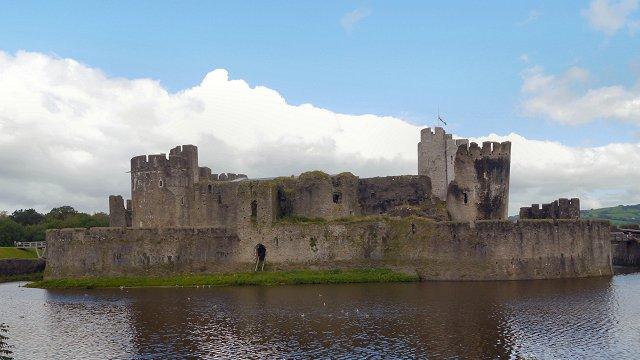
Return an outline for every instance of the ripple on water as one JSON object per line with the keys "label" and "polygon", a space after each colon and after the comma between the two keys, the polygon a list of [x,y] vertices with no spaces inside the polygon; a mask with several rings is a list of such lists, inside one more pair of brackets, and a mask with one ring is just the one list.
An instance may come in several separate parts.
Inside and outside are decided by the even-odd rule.
{"label": "ripple on water", "polygon": [[631,274],[612,278],[511,282],[392,284],[333,285],[229,288],[96,290],[86,291],[50,291],[20,288],[15,284],[0,284],[1,299],[0,320],[10,325],[9,336],[16,358],[43,359],[58,358],[97,359],[266,358],[522,358],[635,358],[640,351],[640,275]]}

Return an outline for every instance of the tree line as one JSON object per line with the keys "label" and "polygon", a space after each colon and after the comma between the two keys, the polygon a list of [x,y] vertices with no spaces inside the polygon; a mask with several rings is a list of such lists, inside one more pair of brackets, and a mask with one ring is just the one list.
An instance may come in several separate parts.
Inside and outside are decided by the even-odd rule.
{"label": "tree line", "polygon": [[62,206],[54,208],[49,212],[45,214],[40,213],[34,209],[23,209],[17,210],[10,214],[5,211],[0,211],[0,246],[13,246],[14,242],[19,241],[45,241],[45,233],[46,229],[104,227],[109,225],[108,215],[104,213],[100,212],[91,215],[86,213],[76,211],[72,206]]}

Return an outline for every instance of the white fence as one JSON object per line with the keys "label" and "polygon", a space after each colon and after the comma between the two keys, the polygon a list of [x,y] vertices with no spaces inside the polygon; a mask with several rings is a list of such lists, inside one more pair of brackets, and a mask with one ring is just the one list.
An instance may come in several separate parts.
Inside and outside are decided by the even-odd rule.
{"label": "white fence", "polygon": [[[34,248],[38,257],[41,258],[45,257],[46,249],[46,241],[37,241],[33,242],[14,242],[14,246],[17,248],[27,249],[30,248]],[[42,250],[42,252],[39,251]]]}

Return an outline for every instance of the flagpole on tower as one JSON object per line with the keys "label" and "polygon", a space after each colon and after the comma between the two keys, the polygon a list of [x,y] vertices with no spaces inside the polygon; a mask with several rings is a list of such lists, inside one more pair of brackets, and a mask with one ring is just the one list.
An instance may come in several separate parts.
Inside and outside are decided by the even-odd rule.
{"label": "flagpole on tower", "polygon": [[[438,104],[438,111],[437,120],[441,122],[442,124],[447,125],[446,121],[442,119],[441,114],[440,116],[439,106]],[[436,123],[437,125],[437,122]]]}

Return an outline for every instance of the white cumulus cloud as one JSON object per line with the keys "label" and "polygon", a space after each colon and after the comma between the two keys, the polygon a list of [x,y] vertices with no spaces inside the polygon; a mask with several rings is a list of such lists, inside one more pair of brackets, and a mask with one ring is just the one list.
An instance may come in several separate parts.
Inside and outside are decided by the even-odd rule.
{"label": "white cumulus cloud", "polygon": [[523,74],[522,92],[524,97],[522,104],[522,109],[526,116],[543,116],[562,123],[571,124],[587,123],[596,119],[621,120],[640,125],[640,84],[630,88],[619,85],[606,86],[595,88],[588,88],[589,72],[579,67],[573,67],[560,75],[546,74],[541,67],[533,67],[526,70]]}
{"label": "white cumulus cloud", "polygon": [[[106,211],[108,194],[129,195],[129,159],[135,155],[166,152],[177,144],[195,144],[200,148],[200,165],[211,167],[214,172],[245,173],[254,178],[296,174],[305,171],[319,169],[331,173],[350,171],[360,176],[378,176],[417,173],[417,147],[420,128],[398,118],[368,114],[362,115],[342,114],[308,104],[292,106],[276,91],[263,86],[251,86],[244,81],[230,79],[226,70],[213,70],[197,85],[172,94],[154,80],[109,77],[99,70],[74,61],[31,52],[0,53],[0,210],[33,207],[44,212],[55,206],[70,205],[85,211]],[[516,213],[519,206],[535,202],[550,201],[560,196],[580,196],[587,206],[640,202],[639,176],[639,144],[615,144],[594,148],[573,148],[554,142],[530,140],[516,134],[504,136],[491,135],[487,138],[513,141],[511,213]]]}
{"label": "white cumulus cloud", "polygon": [[634,13],[638,8],[639,0],[622,0],[618,1],[602,0],[593,0],[590,4],[588,9],[584,9],[582,13],[587,19],[592,27],[597,30],[601,31],[608,35],[612,35],[624,27],[629,27],[630,32],[634,33],[637,30],[638,22],[630,18],[630,15]]}

